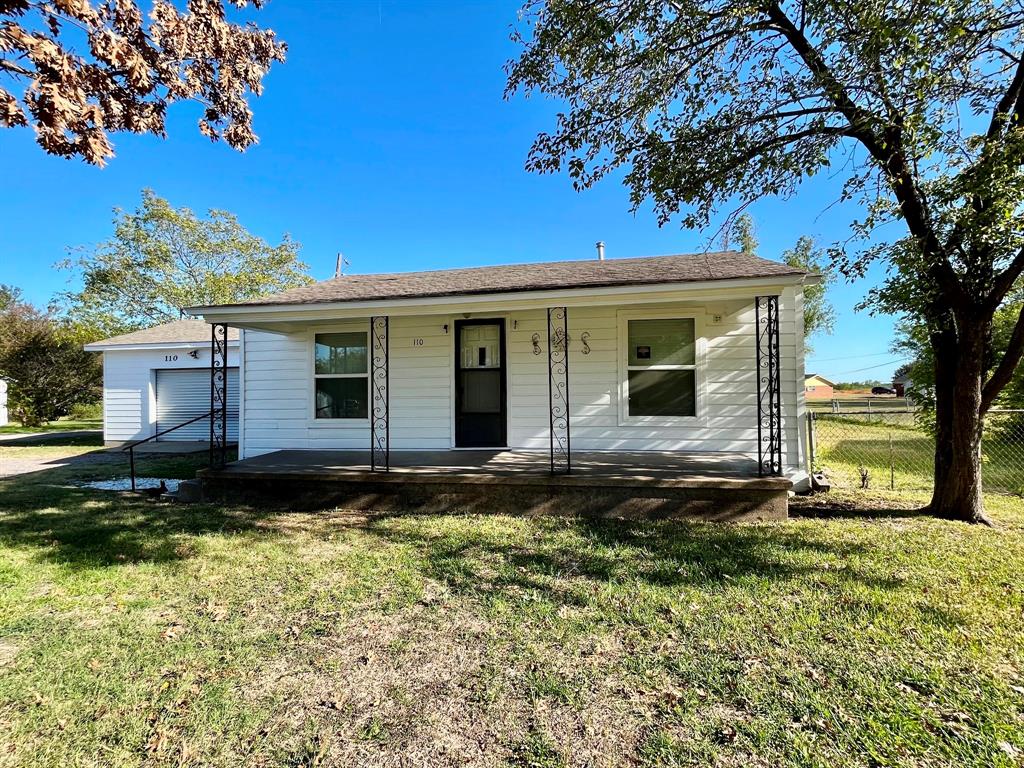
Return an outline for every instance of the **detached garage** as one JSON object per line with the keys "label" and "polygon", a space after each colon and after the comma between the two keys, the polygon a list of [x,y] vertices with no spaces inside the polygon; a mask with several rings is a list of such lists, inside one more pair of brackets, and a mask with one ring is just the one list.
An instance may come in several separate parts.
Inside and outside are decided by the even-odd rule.
{"label": "detached garage", "polygon": [[[199,320],[181,320],[88,344],[86,350],[103,354],[104,381],[103,390],[104,443],[113,445],[146,438],[208,413],[210,409],[211,326]],[[228,440],[235,443],[238,439],[239,385],[239,346],[237,329],[228,329]],[[157,438],[158,441],[201,441],[209,439],[209,419],[202,419]]]}

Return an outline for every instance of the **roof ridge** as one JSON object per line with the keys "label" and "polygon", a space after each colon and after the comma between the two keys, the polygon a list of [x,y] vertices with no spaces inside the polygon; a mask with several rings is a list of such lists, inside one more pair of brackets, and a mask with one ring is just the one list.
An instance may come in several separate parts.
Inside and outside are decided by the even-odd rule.
{"label": "roof ridge", "polygon": [[224,308],[248,306],[295,305],[395,300],[545,291],[566,291],[575,289],[604,287],[609,288],[661,284],[740,280],[777,277],[802,277],[806,272],[781,263],[737,251],[704,251],[697,253],[634,257],[602,260],[585,259],[454,268],[341,276],[244,302],[191,308],[190,312],[201,314],[216,307]]}
{"label": "roof ridge", "polygon": [[374,277],[407,276],[421,274],[434,274],[448,272],[488,270],[522,267],[539,267],[586,263],[601,264],[619,264],[632,261],[675,258],[706,258],[710,254],[723,255],[730,254],[745,255],[740,251],[730,250],[667,254],[656,254],[622,257],[612,257],[601,260],[594,258],[562,259],[553,261],[517,262],[510,263],[456,267],[447,267],[434,269],[368,273],[352,273],[324,279],[314,284],[320,284],[333,282],[355,277]]}

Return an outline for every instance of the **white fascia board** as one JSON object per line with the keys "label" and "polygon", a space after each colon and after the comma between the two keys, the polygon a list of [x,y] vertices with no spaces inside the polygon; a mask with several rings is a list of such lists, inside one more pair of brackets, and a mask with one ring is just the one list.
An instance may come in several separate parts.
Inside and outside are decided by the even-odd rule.
{"label": "white fascia board", "polygon": [[[168,349],[202,349],[210,347],[211,341],[200,342],[162,342],[144,343],[112,344],[92,343],[84,345],[84,350],[91,352],[122,351],[134,351]],[[228,347],[237,347],[240,343],[234,339],[227,342]]]}
{"label": "white fascia board", "polygon": [[365,301],[229,307],[201,307],[185,310],[194,316],[201,316],[208,322],[225,322],[229,324],[253,324],[294,320],[340,319],[348,317],[364,317],[377,313],[399,316],[434,314],[493,312],[499,307],[504,311],[542,308],[549,306],[590,306],[622,303],[626,299],[631,303],[649,303],[667,301],[724,300],[780,293],[785,287],[803,284],[803,276],[796,276],[640,285],[467,295]]}

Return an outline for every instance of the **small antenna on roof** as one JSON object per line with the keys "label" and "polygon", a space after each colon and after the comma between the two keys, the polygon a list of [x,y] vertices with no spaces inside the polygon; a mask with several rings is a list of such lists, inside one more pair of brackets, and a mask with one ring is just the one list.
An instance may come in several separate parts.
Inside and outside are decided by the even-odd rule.
{"label": "small antenna on roof", "polygon": [[336,267],[334,277],[337,278],[343,276],[343,269],[351,264],[349,260],[345,259],[342,253],[338,251],[336,259]]}

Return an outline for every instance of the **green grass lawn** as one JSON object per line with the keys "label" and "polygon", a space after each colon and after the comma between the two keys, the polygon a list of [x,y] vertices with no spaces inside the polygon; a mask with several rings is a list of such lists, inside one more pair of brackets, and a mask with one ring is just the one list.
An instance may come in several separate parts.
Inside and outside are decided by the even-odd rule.
{"label": "green grass lawn", "polygon": [[32,427],[11,423],[0,427],[0,434],[26,434],[86,430],[103,430],[102,418],[90,419],[81,419],[63,418],[56,421],[48,422],[40,426]]}
{"label": "green grass lawn", "polygon": [[[71,485],[71,468],[0,482],[0,766],[346,766],[350,765],[675,766],[1013,766],[1024,751],[1024,503],[1003,495],[988,499],[995,529],[935,521],[903,511],[924,498],[876,493],[854,500],[877,508],[872,514],[850,510],[852,495],[799,502],[804,515],[783,523],[745,526],[472,516],[271,513],[215,506],[183,507],[85,490]],[[142,459],[141,473],[187,476],[194,460]],[[87,466],[89,475],[121,471],[113,464]]]}

